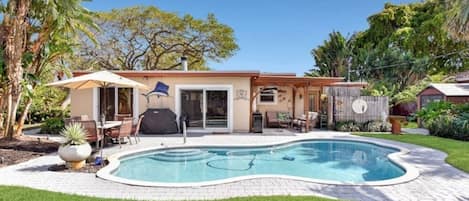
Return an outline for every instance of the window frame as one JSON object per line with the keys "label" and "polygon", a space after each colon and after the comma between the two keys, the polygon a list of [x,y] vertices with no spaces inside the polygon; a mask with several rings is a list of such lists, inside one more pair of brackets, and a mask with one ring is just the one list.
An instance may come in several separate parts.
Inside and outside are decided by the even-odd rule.
{"label": "window frame", "polygon": [[[278,103],[278,90],[272,90],[272,94],[263,94],[262,89],[265,88],[277,88],[279,87],[272,86],[270,87],[260,87],[258,88],[259,92],[257,99],[257,104],[260,105],[277,105]],[[273,101],[262,101],[261,98],[263,96],[273,96]]]}

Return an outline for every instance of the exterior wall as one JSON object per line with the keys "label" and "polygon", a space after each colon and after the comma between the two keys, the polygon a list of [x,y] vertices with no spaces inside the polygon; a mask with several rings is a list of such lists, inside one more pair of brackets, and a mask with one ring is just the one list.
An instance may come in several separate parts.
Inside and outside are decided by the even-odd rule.
{"label": "exterior wall", "polygon": [[[232,99],[233,109],[233,132],[249,132],[249,105],[250,83],[250,77],[148,77],[128,77],[128,78],[146,85],[151,89],[147,91],[140,90],[133,96],[137,96],[138,104],[134,103],[134,105],[138,105],[137,110],[139,114],[143,113],[148,107],[152,108],[169,108],[176,113],[175,102],[176,85],[231,85],[233,88],[233,95]],[[71,92],[72,96],[71,105],[71,112],[73,116],[78,115],[86,114],[91,118],[93,118],[93,89],[87,89],[85,90],[74,90]],[[153,89],[158,81],[164,82],[165,84],[169,85],[169,97],[162,97],[158,98],[154,96],[150,98],[150,103],[147,105],[146,99],[140,94],[149,92]]]}
{"label": "exterior wall", "polygon": [[458,104],[467,103],[469,103],[469,96],[449,96],[451,97],[447,97],[447,101]]}
{"label": "exterior wall", "polygon": [[[154,96],[150,98],[150,102],[148,106],[146,100],[143,96],[139,95],[139,113],[143,113],[148,107],[153,108],[169,108],[175,112],[176,110],[175,105],[176,89],[176,85],[232,85],[233,89],[233,132],[249,132],[249,105],[250,83],[250,77],[159,77],[152,77],[148,78],[142,77],[128,77],[131,79],[144,84],[153,89],[157,82],[159,81],[163,82],[169,86],[169,96],[158,98]],[[245,98],[237,94],[245,92]],[[138,93],[147,93],[147,91],[141,91]]]}
{"label": "exterior wall", "polygon": [[71,90],[71,116],[73,116],[88,115],[89,119],[94,117],[93,112],[93,89],[83,89],[81,90]]}
{"label": "exterior wall", "polygon": [[[289,112],[291,115],[293,110],[292,101],[292,91],[291,87],[278,87],[279,91],[277,94],[277,103],[275,104],[268,104],[260,103],[258,102],[259,96],[257,97],[255,102],[254,103],[256,106],[256,110],[257,110],[263,114],[263,116],[265,116],[265,112],[268,111],[274,111]],[[258,87],[257,90],[259,89]]]}
{"label": "exterior wall", "polygon": [[[444,96],[444,94],[443,94],[439,91],[432,87],[429,87],[425,89],[419,94],[418,93],[417,100],[417,108],[419,111],[422,107],[422,102],[421,97],[427,95],[439,95]],[[444,97],[445,99],[447,98],[445,97]]]}

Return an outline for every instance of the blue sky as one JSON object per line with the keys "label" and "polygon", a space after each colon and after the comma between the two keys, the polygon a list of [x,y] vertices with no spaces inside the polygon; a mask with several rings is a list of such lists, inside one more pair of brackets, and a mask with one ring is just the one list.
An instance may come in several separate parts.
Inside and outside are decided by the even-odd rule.
{"label": "blue sky", "polygon": [[89,10],[102,11],[118,8],[140,5],[154,5],[166,11],[174,12],[182,15],[187,13],[199,18],[205,18],[208,13],[214,13],[220,22],[231,26],[235,31],[235,36],[240,49],[234,56],[220,63],[210,62],[209,66],[216,70],[259,70],[263,72],[293,72],[301,76],[306,71],[314,66],[314,60],[310,54],[310,50],[321,44],[327,39],[330,32],[336,30],[348,35],[368,27],[367,17],[382,10],[385,2],[390,2],[399,4],[420,1],[418,0],[307,0],[186,0],[124,0],[120,1],[100,0],[96,0],[84,4]]}

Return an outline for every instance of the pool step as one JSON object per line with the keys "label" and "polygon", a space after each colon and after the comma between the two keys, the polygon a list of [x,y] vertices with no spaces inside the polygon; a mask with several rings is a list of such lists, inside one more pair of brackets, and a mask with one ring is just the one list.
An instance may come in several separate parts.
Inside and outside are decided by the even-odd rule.
{"label": "pool step", "polygon": [[176,162],[191,161],[207,159],[215,155],[215,154],[209,152],[204,150],[192,149],[194,150],[173,150],[165,152],[158,153],[151,156],[149,158],[156,160],[170,162]]}

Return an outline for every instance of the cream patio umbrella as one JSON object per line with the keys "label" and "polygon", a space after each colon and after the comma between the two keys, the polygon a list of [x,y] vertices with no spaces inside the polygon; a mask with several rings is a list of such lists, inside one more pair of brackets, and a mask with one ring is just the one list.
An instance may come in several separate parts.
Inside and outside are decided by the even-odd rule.
{"label": "cream patio umbrella", "polygon": [[[145,85],[140,83],[124,77],[118,75],[108,71],[98,71],[100,72],[95,72],[61,81],[59,81],[47,84],[46,86],[64,87],[72,89],[86,89],[98,87],[102,87],[104,89],[104,93],[106,93],[108,87],[126,87],[137,88],[146,90],[149,88]],[[105,122],[105,116],[106,110],[104,109],[100,119],[102,126]],[[106,104],[106,95],[104,96],[104,104]],[[106,105],[103,106],[106,108]]]}
{"label": "cream patio umbrella", "polygon": [[[91,88],[100,87],[104,88],[104,93],[106,93],[106,88],[111,87],[127,87],[143,89],[149,89],[146,85],[140,83],[124,77],[118,75],[108,71],[100,71],[64,80],[51,83],[47,84],[47,86],[65,87],[72,89],[86,89]],[[104,99],[104,104],[108,103]],[[103,109],[104,113],[107,111]],[[103,97],[106,99],[106,95]],[[107,114],[100,114],[105,115]]]}

